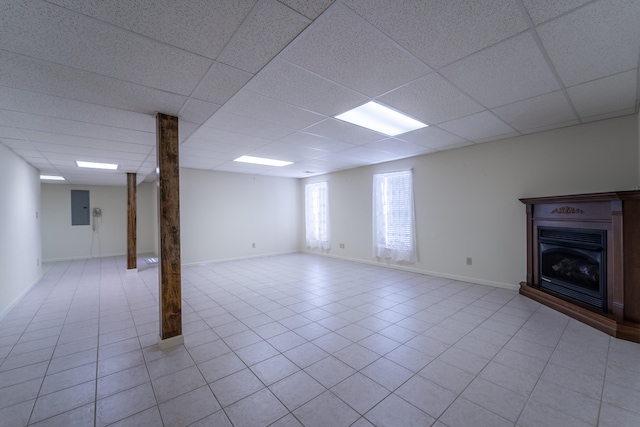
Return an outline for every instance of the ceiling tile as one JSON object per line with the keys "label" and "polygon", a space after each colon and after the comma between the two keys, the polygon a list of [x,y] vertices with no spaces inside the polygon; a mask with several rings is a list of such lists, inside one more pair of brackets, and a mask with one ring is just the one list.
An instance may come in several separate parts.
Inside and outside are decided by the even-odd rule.
{"label": "ceiling tile", "polygon": [[271,139],[232,132],[217,128],[211,128],[203,126],[194,133],[193,137],[182,145],[189,145],[193,144],[196,146],[207,141],[213,144],[218,144],[220,145],[219,149],[229,148],[230,149],[237,146],[242,147],[256,148],[267,144],[273,140]]}
{"label": "ceiling tile", "polygon": [[523,134],[529,134],[538,132],[542,132],[563,127],[573,126],[581,123],[581,121],[577,119],[572,120],[565,122],[560,122],[549,125],[533,128],[527,129],[520,132]]}
{"label": "ceiling tile", "polygon": [[533,23],[537,25],[543,22],[556,17],[571,10],[589,2],[591,0],[556,0],[552,1],[538,0],[521,0],[526,9]]}
{"label": "ceiling tile", "polygon": [[[368,96],[373,97],[413,80],[430,72],[431,69],[350,10],[338,3],[324,14],[306,30],[289,46],[282,52],[281,57],[311,71]],[[372,73],[362,72],[373,69],[377,71]]]}
{"label": "ceiling tile", "polygon": [[46,162],[44,158],[40,152],[36,150],[32,149],[15,148],[11,148],[12,151],[19,156],[26,160],[27,159],[36,159],[40,162]]}
{"label": "ceiling tile", "polygon": [[[66,135],[70,135],[95,139],[99,139],[115,141],[119,141],[148,146],[156,144],[156,137],[155,132],[143,132],[135,130],[84,122],[81,122],[31,114],[18,112],[5,112],[4,114],[16,128]],[[82,144],[82,139],[77,142]]]}
{"label": "ceiling tile", "polygon": [[355,125],[334,118],[330,118],[307,128],[305,132],[336,140],[347,142],[358,145],[376,141],[382,139],[386,138],[386,135]]}
{"label": "ceiling tile", "polygon": [[562,91],[557,91],[493,109],[493,112],[504,121],[515,129],[522,131],[534,128],[544,127],[558,123],[568,122],[577,118],[564,92]]}
{"label": "ceiling tile", "polygon": [[248,72],[255,74],[267,64],[305,28],[310,23],[308,19],[275,0],[265,0],[258,3],[255,9],[222,52],[218,57],[219,61]]}
{"label": "ceiling tile", "polygon": [[475,140],[475,143],[482,143],[494,141],[502,139],[513,138],[517,137],[522,135],[522,133],[515,131],[504,133],[502,134],[489,136],[484,138],[479,138]]}
{"label": "ceiling tile", "polygon": [[246,89],[296,106],[307,110],[328,116],[334,116],[368,101],[369,99],[355,92],[334,83],[283,60],[276,59],[266,67],[245,86]]}
{"label": "ceiling tile", "polygon": [[105,1],[101,0],[50,0],[50,2],[78,12],[163,42],[209,58],[215,59],[258,0],[217,1],[203,0],[190,0],[186,2],[178,2],[170,0]]}
{"label": "ceiling tile", "polygon": [[231,161],[215,167],[215,170],[219,171],[223,171],[239,173],[252,174],[260,174],[274,169],[274,167],[239,162],[235,162]]}
{"label": "ceiling tile", "polygon": [[393,156],[393,158],[399,158],[420,155],[435,151],[427,147],[415,144],[398,139],[390,138],[382,140],[366,144],[360,147],[375,149],[386,152]]}
{"label": "ceiling tile", "polygon": [[[0,19],[0,143],[19,152],[32,165],[71,175],[73,182],[125,186],[124,171],[138,171],[140,181],[154,179],[156,112],[179,116],[180,166],[289,177],[303,177],[340,170],[527,133],[637,113],[640,2],[629,0],[514,0],[453,0],[445,2],[408,0],[240,0],[236,2],[144,0],[134,2],[89,0],[5,1]],[[426,128],[391,138],[332,118],[337,114],[373,99],[431,125]],[[230,160],[249,152],[295,157],[295,164],[284,168],[259,167],[237,164]],[[117,174],[99,175],[73,165],[79,153],[90,160],[118,162],[123,167]],[[560,78],[572,86],[560,87]],[[24,140],[22,131],[35,141]]]}
{"label": "ceiling tile", "polygon": [[251,79],[254,75],[218,62],[215,62],[200,82],[192,96],[199,99],[222,105],[227,101]]}
{"label": "ceiling tile", "polygon": [[[278,177],[285,178],[299,178],[306,173],[303,168],[295,168],[284,167],[280,168],[276,168],[269,170],[268,176]],[[310,174],[304,176],[314,176]]]}
{"label": "ceiling tile", "polygon": [[639,113],[635,107],[630,109],[620,110],[613,112],[608,112],[601,114],[593,116],[587,117],[581,120],[582,123],[586,123],[594,121],[604,120],[629,115],[636,115]]}
{"label": "ceiling tile", "polygon": [[358,146],[342,151],[338,154],[360,160],[366,163],[371,163],[369,162],[377,163],[390,160],[390,156],[387,152],[363,146]]}
{"label": "ceiling tile", "polygon": [[346,151],[342,151],[340,152],[336,152],[323,156],[313,160],[326,162],[326,164],[331,165],[333,169],[345,169],[354,167],[363,166],[367,164],[366,160],[345,154]]}
{"label": "ceiling tile", "polygon": [[35,150],[34,146],[31,142],[21,138],[19,139],[6,138],[2,138],[1,143],[6,146],[13,150],[17,150],[21,149],[26,150]]}
{"label": "ceiling tile", "polygon": [[417,1],[407,0],[400,2],[396,0],[344,0],[345,4],[433,68],[439,68],[525,30],[527,25],[513,0],[479,0]]}
{"label": "ceiling tile", "polygon": [[201,123],[192,123],[187,121],[183,119],[179,119],[179,139],[182,144],[185,140],[189,137],[198,129]]}
{"label": "ceiling tile", "polygon": [[221,153],[205,149],[192,147],[180,147],[180,161],[191,159],[212,164],[220,164],[224,162],[230,161],[239,156],[234,156],[227,153]]}
{"label": "ceiling tile", "polygon": [[63,97],[69,99],[140,112],[149,113],[160,111],[175,115],[186,99],[186,97],[134,84],[72,68],[57,65],[0,51],[0,62],[3,66],[0,70],[0,86],[8,86],[28,91]]}
{"label": "ceiling tile", "polygon": [[27,112],[37,115],[67,119],[82,122],[93,123],[122,128],[155,133],[155,114],[146,114],[90,103],[67,99],[60,97],[0,86],[0,109],[7,109],[7,111]]}
{"label": "ceiling tile", "polygon": [[28,140],[34,143],[49,143],[58,145],[66,148],[69,153],[74,153],[81,147],[87,147],[100,149],[104,150],[109,149],[125,153],[130,153],[147,154],[154,147],[147,145],[95,138],[89,138],[82,136],[60,134],[33,130],[23,129],[21,132]]}
{"label": "ceiling tile", "polygon": [[12,125],[10,123],[3,115],[2,109],[0,107],[0,126],[8,127]]}
{"label": "ceiling tile", "polygon": [[605,76],[629,70],[638,66],[638,47],[640,43],[640,2],[636,0],[618,1],[598,1],[537,27],[537,32],[557,71],[566,86],[571,86]]}
{"label": "ceiling tile", "polygon": [[[76,160],[99,161],[102,161],[93,159],[112,159],[117,158],[120,156],[114,157],[114,151],[107,149],[93,148],[85,145],[81,147],[58,144],[50,142],[32,142],[35,148],[42,153],[55,153],[62,154],[66,156],[72,157]],[[127,160],[136,164],[145,160],[147,153],[139,153],[132,151],[128,151],[126,155]],[[123,163],[126,161],[118,162],[119,163]]]}
{"label": "ceiling tile", "polygon": [[[586,118],[603,114],[608,112],[631,109],[635,108],[636,96],[636,88],[638,80],[638,74],[636,70],[626,72],[568,88],[567,91],[577,111],[581,118]],[[629,89],[633,87],[633,92]]]}
{"label": "ceiling tile", "polygon": [[315,123],[325,119],[325,116],[296,107],[271,98],[266,97],[256,93],[247,91],[242,91],[237,94],[228,102],[223,106],[222,111],[253,119],[270,122],[292,129],[302,129]]}
{"label": "ceiling tile", "polygon": [[210,118],[220,107],[220,105],[193,98],[190,98],[181,109],[179,113],[179,118],[191,123],[201,124]]}
{"label": "ceiling tile", "polygon": [[299,145],[276,141],[250,152],[249,155],[251,156],[267,158],[279,160],[295,162],[309,158],[319,157],[328,153],[328,151]]}
{"label": "ceiling tile", "polygon": [[183,158],[182,155],[179,161],[181,169],[182,168],[200,169],[207,170],[212,170],[218,166],[219,166],[227,162],[219,162],[213,161],[196,156],[185,155]]}
{"label": "ceiling tile", "polygon": [[296,132],[281,139],[281,141],[302,146],[328,151],[339,151],[353,147],[356,145],[333,139],[305,132]]}
{"label": "ceiling tile", "polygon": [[4,139],[14,139],[18,140],[23,138],[23,137],[17,129],[11,126],[0,126],[0,141]]}
{"label": "ceiling tile", "polygon": [[305,16],[311,20],[315,19],[326,9],[335,1],[333,0],[315,0],[311,1],[307,0],[278,0],[282,3],[295,10],[299,13]]}
{"label": "ceiling tile", "polygon": [[506,134],[512,134],[514,130],[499,119],[490,112],[486,111],[479,113],[438,125],[442,128],[461,137],[471,141],[475,141],[486,138],[495,137]]}
{"label": "ceiling tile", "polygon": [[533,38],[530,33],[527,32],[488,48],[448,66],[441,70],[442,75],[455,85],[486,107],[492,108],[560,89],[560,86]]}
{"label": "ceiling tile", "polygon": [[[189,95],[212,63],[210,59],[175,48],[75,13],[44,2],[33,1],[27,2],[9,0],[3,3],[3,12],[0,16],[0,26],[3,30],[2,49],[12,52],[19,52],[23,55],[64,65],[74,68],[179,94]],[[180,75],[180,79],[175,79],[174,75]]]}
{"label": "ceiling tile", "polygon": [[213,127],[234,132],[235,131],[241,132],[241,134],[270,139],[278,139],[287,135],[293,132],[292,130],[271,122],[256,120],[248,120],[244,117],[233,114],[226,113],[223,111],[219,111],[202,125],[206,127]]}
{"label": "ceiling tile", "polygon": [[440,150],[463,146],[471,144],[470,142],[458,136],[452,134],[435,126],[431,126],[400,135],[397,138],[419,145],[430,148],[434,150]]}
{"label": "ceiling tile", "polygon": [[380,101],[408,115],[429,125],[441,123],[484,110],[480,104],[472,99],[437,73],[432,73],[410,84],[401,87],[379,98]]}

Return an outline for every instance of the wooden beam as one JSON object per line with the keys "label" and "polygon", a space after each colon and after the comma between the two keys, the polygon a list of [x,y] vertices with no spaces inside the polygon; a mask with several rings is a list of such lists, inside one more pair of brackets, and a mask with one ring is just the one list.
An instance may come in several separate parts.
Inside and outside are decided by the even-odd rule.
{"label": "wooden beam", "polygon": [[176,345],[182,343],[181,286],[180,231],[179,156],[178,117],[158,113],[157,118],[157,154],[158,176],[158,216],[159,230],[158,237],[159,245],[158,256],[159,264],[160,328],[159,343],[161,347]]}
{"label": "wooden beam", "polygon": [[136,187],[136,173],[127,173],[127,192],[128,196],[127,213],[127,270],[132,270],[137,269],[137,232],[136,228],[137,224],[136,212],[137,210]]}

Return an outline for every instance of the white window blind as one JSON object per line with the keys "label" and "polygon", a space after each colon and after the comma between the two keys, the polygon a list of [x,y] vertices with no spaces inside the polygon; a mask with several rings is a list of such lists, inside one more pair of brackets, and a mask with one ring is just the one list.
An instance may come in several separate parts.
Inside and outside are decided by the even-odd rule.
{"label": "white window blind", "polygon": [[318,182],[320,183],[308,184],[305,187],[305,218],[306,240],[306,245],[311,248],[330,249],[329,234],[329,216],[328,193],[328,182]]}
{"label": "white window blind", "polygon": [[393,260],[413,263],[417,261],[416,253],[412,180],[412,170],[391,173],[375,174],[373,178],[373,246],[374,256],[381,258],[388,258]]}

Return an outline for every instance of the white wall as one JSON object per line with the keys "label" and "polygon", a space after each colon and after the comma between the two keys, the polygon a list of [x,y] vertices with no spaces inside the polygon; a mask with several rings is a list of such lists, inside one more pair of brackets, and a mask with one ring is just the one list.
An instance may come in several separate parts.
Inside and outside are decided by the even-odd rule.
{"label": "white wall", "polygon": [[[80,186],[64,184],[42,184],[42,256],[45,261],[76,259],[121,255],[127,255],[127,186],[118,187],[106,186]],[[152,183],[141,183],[137,189],[137,253],[155,253],[157,248],[154,246],[155,218],[152,192],[156,189]],[[80,190],[89,190],[91,210],[96,207],[101,208],[102,214],[101,218],[91,218],[92,226],[71,226],[71,210],[70,193],[71,189]]]}
{"label": "white wall", "polygon": [[40,203],[40,189],[39,172],[0,143],[0,319],[4,316],[18,299],[28,291],[41,275]]}
{"label": "white wall", "polygon": [[[184,264],[216,260],[245,258],[298,251],[299,223],[299,199],[297,179],[255,177],[251,175],[181,169],[181,260]],[[75,186],[63,184],[42,184],[42,258],[47,261],[109,256],[126,254],[126,187],[88,186]],[[137,253],[142,254],[157,253],[157,183],[141,183],[137,189]],[[92,226],[71,226],[70,189],[90,190],[90,208],[101,207],[102,221],[94,232]]]}
{"label": "white wall", "polygon": [[298,180],[294,179],[188,169],[180,169],[181,217],[181,259],[183,264],[217,260],[239,259],[280,253],[295,252],[299,250],[298,240],[300,233],[300,197],[298,189]]}
{"label": "white wall", "polygon": [[[406,268],[445,277],[515,288],[526,276],[525,208],[518,198],[632,189],[636,185],[640,161],[638,155],[638,115],[614,119],[476,145],[458,149],[310,178],[302,181],[299,191],[303,199],[305,183],[327,180],[329,184],[331,235],[331,249],[327,255],[366,262],[377,263],[372,254],[372,238],[371,197],[373,173],[413,168],[419,262]],[[466,257],[472,257],[473,265],[466,266]],[[301,233],[299,244],[304,248],[304,233]],[[339,243],[345,243],[345,249],[339,249]]]}
{"label": "white wall", "polygon": [[136,193],[137,203],[137,254],[157,254],[157,234],[158,230],[157,223],[157,188],[155,182],[149,183],[144,182],[138,185]]}

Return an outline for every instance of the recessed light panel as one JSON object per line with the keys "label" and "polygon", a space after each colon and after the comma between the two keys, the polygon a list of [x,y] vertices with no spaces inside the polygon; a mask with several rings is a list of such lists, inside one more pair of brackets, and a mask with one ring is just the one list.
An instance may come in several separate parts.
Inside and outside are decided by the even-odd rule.
{"label": "recessed light panel", "polygon": [[289,165],[293,163],[293,162],[284,161],[271,159],[263,158],[248,156],[241,156],[233,161],[240,162],[249,163],[269,166],[273,166],[280,167]]}
{"label": "recessed light panel", "polygon": [[85,168],[104,169],[111,170],[115,170],[119,167],[118,166],[117,164],[103,163],[90,162],[82,161],[76,161],[77,166],[80,167]]}
{"label": "recessed light panel", "polygon": [[65,180],[62,176],[46,175],[40,175],[40,180],[50,180],[63,181]]}
{"label": "recessed light panel", "polygon": [[422,128],[427,127],[428,125],[416,120],[396,111],[372,101],[363,105],[336,116],[335,118],[391,136],[397,135]]}

